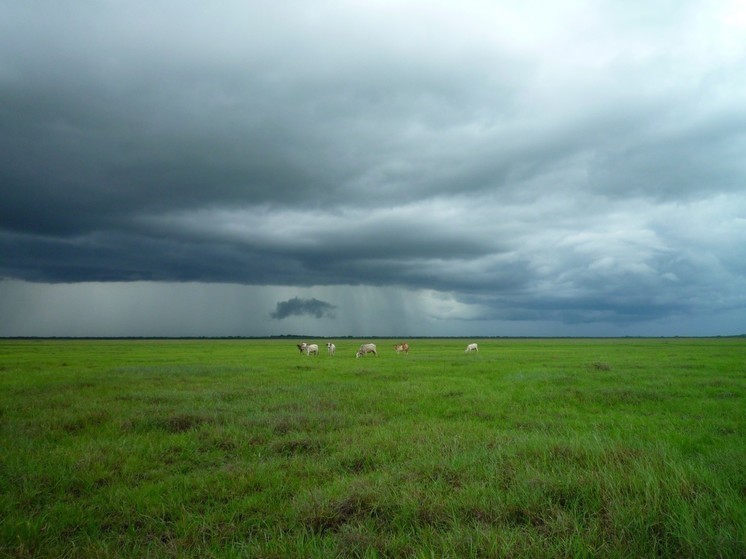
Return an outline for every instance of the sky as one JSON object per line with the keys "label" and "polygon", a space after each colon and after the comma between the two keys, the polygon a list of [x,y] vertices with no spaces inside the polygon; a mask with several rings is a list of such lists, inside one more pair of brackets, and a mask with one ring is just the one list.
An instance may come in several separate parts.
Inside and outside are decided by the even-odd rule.
{"label": "sky", "polygon": [[62,0],[0,1],[0,336],[255,336],[291,334],[325,336],[705,336],[746,334],[746,2],[729,0],[412,1],[369,0],[331,1]]}

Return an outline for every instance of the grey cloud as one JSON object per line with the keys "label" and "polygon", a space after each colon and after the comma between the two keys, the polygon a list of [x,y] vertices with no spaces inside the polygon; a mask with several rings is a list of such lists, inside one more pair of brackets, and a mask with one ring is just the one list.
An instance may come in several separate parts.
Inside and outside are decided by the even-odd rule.
{"label": "grey cloud", "polygon": [[[0,277],[43,282],[129,281],[210,282],[281,286],[382,286],[447,293],[489,319],[550,316],[567,322],[652,320],[719,306],[737,308],[746,260],[741,256],[744,161],[743,33],[706,1],[662,15],[605,2],[588,7],[588,18],[579,18],[571,6],[542,7],[550,15],[538,18],[534,7],[473,4],[431,7],[322,4],[300,8],[231,1],[211,10],[187,0],[174,12],[170,3],[60,5],[54,2],[3,3],[0,13]],[[721,215],[704,220],[702,202]],[[724,303],[708,296],[708,291],[728,294]],[[725,230],[714,237],[715,221]],[[711,254],[716,264],[700,265]]]}
{"label": "grey cloud", "polygon": [[308,299],[303,299],[295,297],[286,301],[278,302],[275,311],[270,314],[273,319],[281,320],[291,316],[301,316],[305,315],[312,316],[318,319],[325,317],[331,318],[335,318],[333,311],[337,306],[314,298]]}

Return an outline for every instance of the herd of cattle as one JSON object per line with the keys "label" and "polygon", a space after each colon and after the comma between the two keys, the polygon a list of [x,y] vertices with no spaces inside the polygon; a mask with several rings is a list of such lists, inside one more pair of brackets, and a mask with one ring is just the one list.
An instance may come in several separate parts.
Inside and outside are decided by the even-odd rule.
{"label": "herd of cattle", "polygon": [[[300,353],[304,353],[308,356],[313,355],[319,355],[319,348],[318,344],[311,344],[303,342],[296,345]],[[366,343],[361,345],[356,353],[356,358],[364,356],[368,354],[372,354],[377,357],[378,353],[376,344],[370,343]],[[409,350],[409,344],[405,342],[399,344],[395,344],[394,348],[397,354],[402,353],[408,354]],[[327,349],[327,353],[331,356],[335,355],[336,347],[335,343],[327,342],[326,345]],[[475,343],[469,343],[465,349],[465,353],[472,352],[478,352],[478,345]]]}

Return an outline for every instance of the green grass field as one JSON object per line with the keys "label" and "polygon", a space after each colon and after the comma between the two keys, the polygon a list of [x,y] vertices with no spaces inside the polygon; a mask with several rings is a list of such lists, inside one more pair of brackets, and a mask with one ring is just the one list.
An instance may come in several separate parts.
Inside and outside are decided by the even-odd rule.
{"label": "green grass field", "polygon": [[390,340],[377,340],[380,356],[354,359],[359,340],[337,340],[337,355],[316,357],[300,355],[292,340],[194,340],[0,341],[0,555],[7,557],[428,557],[746,557],[746,338],[715,339],[533,340],[479,340],[479,354],[464,354],[465,340],[410,340],[411,354],[396,356]]}

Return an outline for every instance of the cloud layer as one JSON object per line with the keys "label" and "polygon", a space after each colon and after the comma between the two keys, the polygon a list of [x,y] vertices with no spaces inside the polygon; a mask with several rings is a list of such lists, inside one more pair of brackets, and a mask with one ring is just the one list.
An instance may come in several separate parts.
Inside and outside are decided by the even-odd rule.
{"label": "cloud layer", "polygon": [[[437,292],[459,304],[460,312],[419,309],[450,321],[555,321],[564,325],[660,323],[662,331],[686,317],[713,316],[746,308],[746,72],[746,14],[739,2],[694,1],[664,6],[573,0],[556,4],[528,2],[515,7],[477,1],[449,4],[320,2],[302,6],[230,1],[211,8],[197,2],[59,3],[0,2],[0,277],[46,284],[92,282],[185,282],[302,288],[352,286],[399,289],[403,293]],[[274,319],[328,315],[336,304],[341,321],[350,308],[311,292],[277,304]]]}
{"label": "cloud layer", "polygon": [[299,316],[308,315],[319,319],[326,316],[331,318],[335,317],[333,310],[336,306],[327,302],[319,300],[315,298],[305,299],[294,297],[286,301],[282,301],[277,303],[275,311],[270,314],[273,319],[281,320],[291,316]]}

